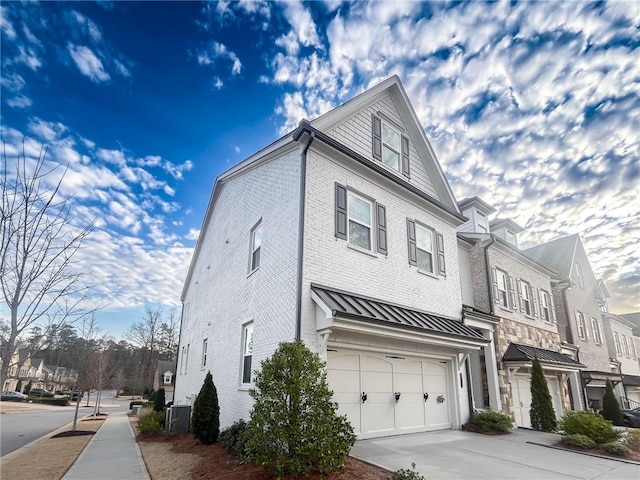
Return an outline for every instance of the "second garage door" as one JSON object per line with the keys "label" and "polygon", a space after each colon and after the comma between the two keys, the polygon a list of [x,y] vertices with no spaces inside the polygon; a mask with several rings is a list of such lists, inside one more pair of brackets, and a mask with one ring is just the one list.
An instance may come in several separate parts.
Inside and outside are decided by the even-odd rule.
{"label": "second garage door", "polygon": [[451,414],[453,398],[449,393],[448,380],[449,362],[430,359],[341,350],[328,352],[328,378],[329,386],[334,392],[334,399],[339,405],[339,412],[347,416],[359,438],[366,438],[451,428]]}

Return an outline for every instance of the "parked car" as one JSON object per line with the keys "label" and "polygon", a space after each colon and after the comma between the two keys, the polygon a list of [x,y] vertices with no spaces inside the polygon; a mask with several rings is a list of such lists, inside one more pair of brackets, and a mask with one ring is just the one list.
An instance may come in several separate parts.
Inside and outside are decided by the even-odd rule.
{"label": "parked car", "polygon": [[640,407],[633,409],[624,409],[622,410],[624,421],[625,426],[632,427],[640,428]]}
{"label": "parked car", "polygon": [[67,389],[60,389],[55,392],[56,394],[63,395],[67,396],[71,394],[71,390]]}
{"label": "parked car", "polygon": [[69,398],[73,401],[77,401],[78,399],[78,394],[81,400],[83,397],[83,392],[81,391],[75,390],[71,392],[70,391]]}
{"label": "parked car", "polygon": [[6,392],[2,392],[0,400],[4,401],[26,401],[28,397],[28,396],[22,393],[15,391],[4,391]]}
{"label": "parked car", "polygon": [[43,397],[51,398],[54,397],[54,393],[41,388],[32,388],[30,391],[29,395]]}

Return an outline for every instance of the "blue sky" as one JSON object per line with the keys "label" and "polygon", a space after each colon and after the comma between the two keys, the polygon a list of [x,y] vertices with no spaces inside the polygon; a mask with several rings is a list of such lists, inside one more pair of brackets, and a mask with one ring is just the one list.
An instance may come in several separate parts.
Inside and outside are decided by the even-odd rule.
{"label": "blue sky", "polygon": [[99,219],[79,258],[93,286],[91,302],[104,307],[98,315],[103,330],[118,338],[131,322],[141,319],[145,304],[176,306],[215,177],[294,127],[303,118],[312,119],[394,73],[400,76],[458,199],[478,195],[527,229],[519,237],[523,247],[580,232],[596,274],[604,278],[611,292],[612,311],[622,313],[640,310],[638,197],[640,166],[640,2],[347,2],[330,0],[323,2],[81,2],[2,2],[1,132],[9,159],[14,158],[25,136],[28,157],[47,144],[50,162],[70,165],[62,190],[72,196],[76,224]]}

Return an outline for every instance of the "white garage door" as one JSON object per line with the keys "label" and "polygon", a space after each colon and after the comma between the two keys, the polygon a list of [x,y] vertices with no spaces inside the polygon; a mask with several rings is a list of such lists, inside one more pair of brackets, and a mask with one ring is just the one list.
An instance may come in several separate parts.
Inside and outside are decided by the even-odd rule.
{"label": "white garage door", "polygon": [[339,405],[339,412],[346,415],[359,438],[366,438],[451,428],[451,414],[453,398],[447,387],[448,362],[443,362],[436,360],[383,355],[379,354],[340,350],[328,352],[328,383],[334,394],[333,398]]}
{"label": "white garage door", "polygon": [[[512,384],[512,388],[514,400],[515,418],[518,427],[531,428],[530,412],[531,404],[531,375],[516,375]],[[561,418],[563,414],[559,383],[557,377],[545,377],[547,382],[552,399],[554,409],[557,419]]]}

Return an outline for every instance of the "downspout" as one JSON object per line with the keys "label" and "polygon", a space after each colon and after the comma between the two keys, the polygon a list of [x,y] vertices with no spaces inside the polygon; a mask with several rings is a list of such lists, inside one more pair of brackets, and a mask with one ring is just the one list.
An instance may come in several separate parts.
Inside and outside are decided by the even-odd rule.
{"label": "downspout", "polygon": [[304,229],[305,207],[306,179],[306,168],[307,152],[315,138],[315,132],[312,131],[309,136],[308,139],[301,152],[300,190],[299,203],[299,218],[298,225],[299,229],[298,240],[298,253],[297,277],[298,279],[296,297],[296,316],[295,337],[296,341],[301,339],[302,291],[303,277],[302,279],[303,269]]}
{"label": "downspout", "polygon": [[485,271],[488,289],[489,310],[492,315],[495,315],[494,306],[495,300],[492,293],[493,291],[493,283],[491,279],[490,270],[490,265],[488,255],[488,248],[496,241],[492,236],[489,241],[484,247]]}

